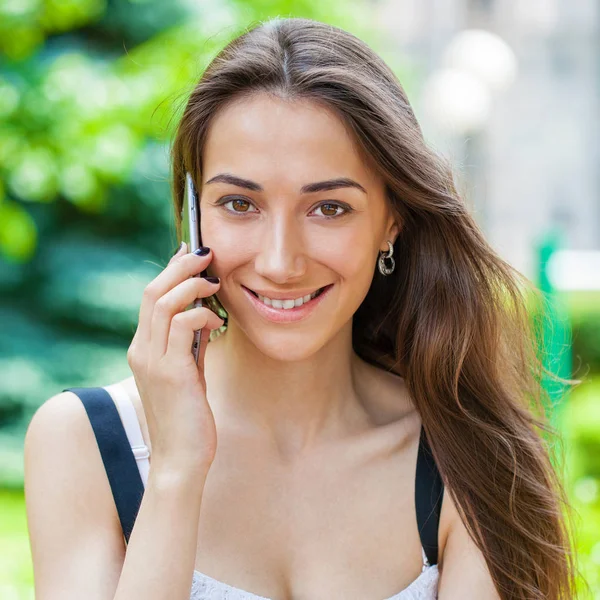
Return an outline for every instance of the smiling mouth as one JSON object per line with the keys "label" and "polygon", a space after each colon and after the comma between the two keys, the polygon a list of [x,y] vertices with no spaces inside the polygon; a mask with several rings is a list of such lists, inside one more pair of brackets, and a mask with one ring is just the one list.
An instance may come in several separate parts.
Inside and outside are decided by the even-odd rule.
{"label": "smiling mouth", "polygon": [[[311,294],[311,299],[313,299],[317,297],[324,291],[333,284],[329,284],[320,288],[315,292]],[[249,292],[253,294],[256,298],[259,298],[258,294],[249,288],[246,288]]]}

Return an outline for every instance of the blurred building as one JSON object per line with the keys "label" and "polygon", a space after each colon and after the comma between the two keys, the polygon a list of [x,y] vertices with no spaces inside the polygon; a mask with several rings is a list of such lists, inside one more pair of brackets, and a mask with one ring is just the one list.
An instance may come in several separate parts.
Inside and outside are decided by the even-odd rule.
{"label": "blurred building", "polygon": [[[380,26],[390,51],[405,57],[417,74],[417,82],[410,91],[411,100],[429,142],[452,161],[461,187],[488,239],[501,255],[531,278],[537,271],[536,247],[542,236],[558,227],[567,248],[585,250],[600,248],[600,137],[599,119],[600,65],[600,2],[593,0],[373,0]],[[515,79],[505,90],[491,95],[489,110],[478,125],[449,131],[428,112],[424,96],[428,81],[442,68],[448,46],[458,33],[466,29],[484,29],[499,35],[514,52],[517,67]],[[468,106],[474,97],[467,95],[463,103]]]}

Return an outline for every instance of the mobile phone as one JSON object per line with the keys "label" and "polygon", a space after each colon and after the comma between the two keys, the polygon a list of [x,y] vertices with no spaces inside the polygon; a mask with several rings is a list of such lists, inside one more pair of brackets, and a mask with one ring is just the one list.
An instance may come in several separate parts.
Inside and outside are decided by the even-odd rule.
{"label": "mobile phone", "polygon": [[[185,179],[184,195],[182,204],[181,221],[182,241],[186,243],[189,252],[193,252],[201,246],[199,198],[192,178],[189,172],[186,172]],[[197,365],[198,361],[202,329],[194,331],[194,337],[191,350]],[[194,308],[203,306],[202,298],[198,298],[188,308]],[[205,271],[194,276],[199,277],[204,275]]]}

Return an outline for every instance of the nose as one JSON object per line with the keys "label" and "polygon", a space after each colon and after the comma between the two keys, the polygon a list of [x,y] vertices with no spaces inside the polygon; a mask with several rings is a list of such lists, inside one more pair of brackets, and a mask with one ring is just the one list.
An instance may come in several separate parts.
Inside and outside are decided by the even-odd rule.
{"label": "nose", "polygon": [[303,278],[306,272],[306,246],[303,233],[300,226],[292,215],[281,214],[274,215],[265,222],[265,230],[261,232],[261,237],[255,261],[255,271],[260,275],[276,283],[282,285]]}

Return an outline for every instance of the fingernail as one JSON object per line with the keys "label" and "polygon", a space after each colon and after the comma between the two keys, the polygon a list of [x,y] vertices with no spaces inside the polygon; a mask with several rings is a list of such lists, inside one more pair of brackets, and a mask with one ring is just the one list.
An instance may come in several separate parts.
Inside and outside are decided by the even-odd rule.
{"label": "fingernail", "polygon": [[208,247],[202,246],[193,252],[197,255],[199,256],[203,256],[207,255],[210,251],[210,248]]}
{"label": "fingernail", "polygon": [[204,279],[212,283],[216,283],[215,284],[220,282],[220,278],[219,277],[209,276],[205,276]]}
{"label": "fingernail", "polygon": [[173,256],[174,256],[179,252],[180,252],[183,247],[184,243],[183,241],[182,241],[177,249],[173,252]]}

